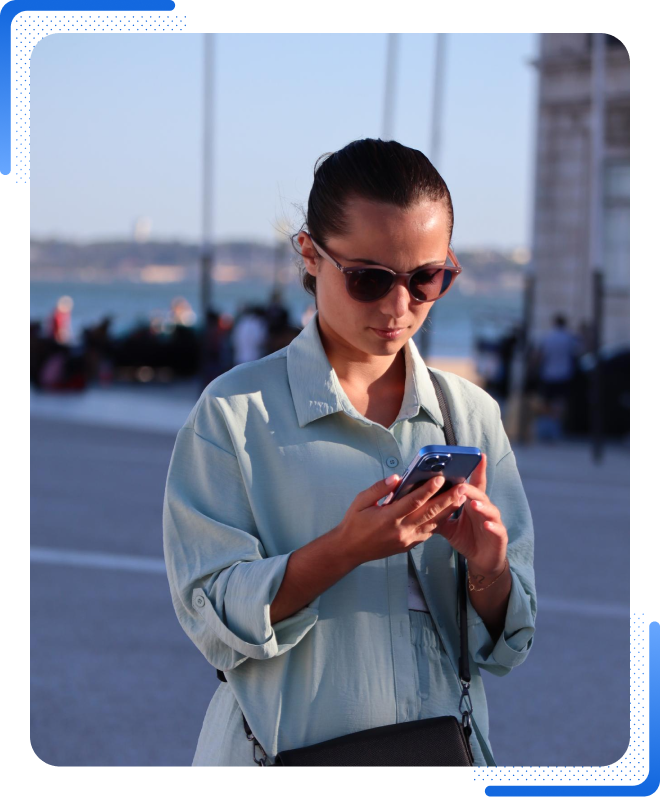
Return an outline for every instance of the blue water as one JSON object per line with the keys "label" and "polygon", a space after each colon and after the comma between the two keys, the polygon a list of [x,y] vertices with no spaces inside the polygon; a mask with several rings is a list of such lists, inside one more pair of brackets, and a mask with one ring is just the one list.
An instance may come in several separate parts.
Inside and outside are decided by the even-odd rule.
{"label": "blue water", "polygon": [[[71,296],[74,301],[72,316],[73,337],[78,338],[84,326],[98,322],[106,314],[114,315],[112,330],[115,335],[123,334],[137,323],[147,321],[155,315],[167,317],[172,299],[181,296],[187,299],[195,312],[199,311],[199,287],[197,283],[187,282],[158,284],[115,282],[106,284],[77,282],[48,282],[36,281],[31,283],[31,319],[44,320],[51,313],[58,298],[63,295]],[[436,302],[431,312],[432,333],[430,347],[430,356],[445,357],[468,357],[472,355],[475,336],[495,337],[520,320],[522,311],[522,294],[511,292],[483,295],[465,295],[455,287],[447,296]],[[232,282],[212,284],[212,301],[214,309],[234,315],[244,302],[266,302],[271,289],[270,283]],[[283,296],[294,323],[298,325],[305,310],[314,301],[298,283],[291,283],[283,287]]]}

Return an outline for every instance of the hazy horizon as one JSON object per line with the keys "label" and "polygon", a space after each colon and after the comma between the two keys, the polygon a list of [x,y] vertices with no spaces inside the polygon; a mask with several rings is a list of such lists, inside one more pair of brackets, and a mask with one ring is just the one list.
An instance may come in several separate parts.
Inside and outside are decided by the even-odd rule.
{"label": "hazy horizon", "polygon": [[[135,245],[139,246],[158,245],[173,245],[202,248],[199,240],[192,240],[180,238],[151,237],[144,241],[138,241],[128,236],[123,238],[117,237],[78,239],[73,237],[55,236],[43,236],[31,234],[30,244],[63,244],[75,246],[116,245]],[[216,239],[211,243],[214,248],[230,245],[249,245],[257,247],[272,248],[277,246],[277,241],[243,237],[227,237],[222,239]],[[528,251],[527,247],[517,246],[471,246],[465,245],[456,248],[465,252],[492,252],[501,254]]]}

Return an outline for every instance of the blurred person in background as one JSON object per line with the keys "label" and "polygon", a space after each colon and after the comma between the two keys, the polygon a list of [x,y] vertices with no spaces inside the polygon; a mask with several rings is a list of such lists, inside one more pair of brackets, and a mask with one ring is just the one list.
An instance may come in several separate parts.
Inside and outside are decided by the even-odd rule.
{"label": "blurred person in background", "polygon": [[72,340],[71,314],[74,304],[73,299],[66,295],[59,298],[55,308],[48,321],[48,333],[53,340],[62,345],[68,345]]}
{"label": "blurred person in background", "polygon": [[278,329],[288,324],[288,312],[282,301],[282,295],[279,288],[274,288],[269,298],[268,304],[266,308],[266,318],[269,329],[269,334],[274,329]]}
{"label": "blurred person in background", "polygon": [[264,355],[270,354],[286,346],[300,333],[300,327],[295,327],[291,324],[289,310],[283,305],[281,293],[279,289],[275,289],[272,293],[266,311],[266,318],[268,325],[268,336],[264,351]]}
{"label": "blurred person in background", "polygon": [[177,297],[172,300],[170,308],[170,323],[176,326],[179,325],[189,327],[193,327],[196,321],[197,316],[187,299],[183,297]]}
{"label": "blurred person in background", "polygon": [[499,341],[500,367],[496,398],[501,402],[507,402],[510,396],[512,387],[512,368],[515,355],[519,345],[521,331],[519,327],[515,326],[507,331]]}
{"label": "blurred person in background", "polygon": [[221,333],[219,323],[219,313],[211,309],[207,309],[205,317],[205,325],[202,333],[203,337],[204,363],[203,361],[204,375],[204,380],[206,384],[219,374],[219,363],[220,355]]}
{"label": "blurred person in background", "polygon": [[274,322],[269,327],[268,338],[264,354],[270,354],[286,346],[294,340],[300,332],[300,328],[293,326],[290,322],[288,310],[285,309],[282,315]]}
{"label": "blurred person in background", "polygon": [[[166,483],[164,507],[164,550],[174,609],[184,630],[222,678],[204,718],[193,765],[271,765],[277,753],[372,728],[444,715],[461,716],[462,685],[458,677],[457,554],[467,559],[470,694],[473,711],[469,745],[476,765],[495,765],[488,737],[488,710],[480,669],[502,676],[526,659],[532,644],[536,611],[532,518],[497,403],[483,389],[455,375],[427,367],[413,340],[435,302],[447,293],[461,269],[450,246],[455,215],[448,187],[426,155],[393,141],[358,140],[317,161],[304,227],[293,237],[301,258],[303,286],[315,299],[316,313],[289,346],[254,362],[245,362],[212,382],[201,395],[176,440]],[[399,482],[406,467],[423,445],[447,443],[431,372],[446,394],[460,446],[479,446],[484,457],[468,482],[441,493],[442,475],[388,506],[377,505]]]}
{"label": "blurred person in background", "polygon": [[44,349],[43,344],[43,340],[41,336],[41,322],[38,320],[31,320],[30,325],[30,381],[34,386],[38,385],[39,377],[39,373],[43,360],[43,355]]}
{"label": "blurred person in background", "polygon": [[192,324],[177,323],[173,328],[167,342],[168,364],[176,374],[185,378],[191,377],[198,373],[201,364],[200,333]]}
{"label": "blurred person in background", "polygon": [[260,359],[264,354],[268,336],[268,325],[265,309],[257,305],[248,305],[239,315],[233,327],[232,338],[235,365]]}
{"label": "blurred person in background", "polygon": [[200,333],[195,327],[197,315],[186,298],[180,296],[173,299],[171,303],[169,324],[170,332],[166,339],[165,348],[168,366],[179,376],[186,378],[191,377],[198,373],[201,362],[200,339]]}
{"label": "blurred person in background", "polygon": [[234,366],[232,335],[234,323],[234,319],[231,313],[225,312],[220,314],[219,323],[221,334],[220,359],[219,368],[220,366],[219,375],[229,370]]}
{"label": "blurred person in background", "polygon": [[513,326],[499,335],[497,338],[479,337],[475,339],[475,345],[477,372],[482,382],[484,389],[493,396],[504,410],[511,393],[512,368],[515,355],[519,345],[520,333],[519,327]]}
{"label": "blurred person in background", "polygon": [[72,332],[71,315],[74,304],[72,297],[64,295],[60,297],[53,312],[46,320],[45,336],[41,337],[41,325],[35,326],[31,325],[31,382],[37,388],[55,391],[81,391],[87,386],[88,378],[84,345],[74,345]]}
{"label": "blurred person in background", "polygon": [[83,328],[83,341],[87,378],[88,382],[98,382],[106,386],[112,381],[113,377],[114,342],[110,333],[110,329],[113,319],[113,315],[107,315],[97,324]]}
{"label": "blurred person in background", "polygon": [[537,428],[540,439],[551,441],[559,440],[563,433],[563,421],[574,377],[577,370],[577,359],[582,350],[579,338],[568,329],[564,314],[555,314],[552,329],[543,336],[539,343],[536,355],[538,374],[538,389],[543,401],[543,410],[537,422]]}

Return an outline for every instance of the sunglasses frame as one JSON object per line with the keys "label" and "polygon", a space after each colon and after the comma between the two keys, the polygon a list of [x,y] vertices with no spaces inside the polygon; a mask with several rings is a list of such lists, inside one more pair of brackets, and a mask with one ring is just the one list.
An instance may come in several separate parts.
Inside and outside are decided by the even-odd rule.
{"label": "sunglasses frame", "polygon": [[[436,301],[447,293],[452,286],[456,278],[463,270],[456,257],[450,245],[448,249],[447,255],[452,265],[445,264],[438,266],[421,266],[407,273],[400,273],[381,265],[371,265],[347,267],[342,266],[316,243],[308,233],[311,242],[318,254],[333,265],[345,275],[345,281],[346,289],[352,299],[365,303],[370,303],[384,298],[398,282],[402,282],[406,287],[414,301],[423,303]],[[386,271],[395,277],[389,289],[382,295],[374,299],[358,299],[351,294],[348,285],[349,275],[357,271],[365,271],[368,270],[382,270]],[[441,269],[451,271],[452,276],[448,286],[434,299],[419,299],[410,292],[410,281],[415,274],[424,271],[439,270]]]}

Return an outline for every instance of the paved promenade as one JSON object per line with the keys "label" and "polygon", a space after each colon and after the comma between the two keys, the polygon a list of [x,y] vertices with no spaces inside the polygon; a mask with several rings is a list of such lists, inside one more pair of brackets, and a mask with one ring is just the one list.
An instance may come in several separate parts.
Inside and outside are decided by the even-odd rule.
{"label": "paved promenade", "polygon": [[[32,745],[39,756],[52,765],[190,765],[206,708],[218,684],[214,671],[187,638],[175,618],[163,565],[161,515],[164,483],[175,434],[195,401],[194,385],[170,392],[154,387],[96,389],[78,397],[33,396],[31,441],[32,547],[31,617],[32,647]],[[491,738],[497,762],[503,765],[608,765],[625,754],[629,737],[629,495],[627,450],[617,448],[618,468],[609,468],[614,451],[607,452],[605,466],[594,466],[584,445],[515,449],[535,521],[539,613],[534,646],[526,662],[503,679],[484,674],[491,715]]]}

